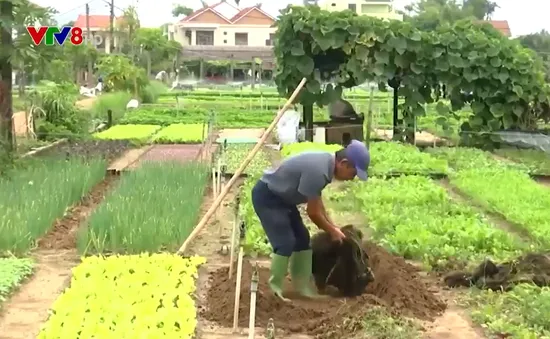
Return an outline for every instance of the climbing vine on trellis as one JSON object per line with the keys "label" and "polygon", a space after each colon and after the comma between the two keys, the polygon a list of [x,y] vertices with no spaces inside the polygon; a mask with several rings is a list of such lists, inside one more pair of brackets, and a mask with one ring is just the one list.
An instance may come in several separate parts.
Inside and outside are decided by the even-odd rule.
{"label": "climbing vine on trellis", "polygon": [[[304,76],[309,81],[297,100],[304,105],[326,105],[341,96],[343,88],[353,87],[366,81],[371,81],[399,88],[399,95],[405,98],[400,108],[406,121],[410,124],[414,117],[425,115],[424,104],[437,102],[438,121],[444,128],[449,126],[449,119],[458,118],[454,113],[469,104],[474,114],[461,127],[462,131],[488,132],[512,128],[525,129],[534,128],[538,119],[549,119],[550,90],[544,79],[544,70],[540,61],[534,54],[514,41],[509,40],[491,27],[465,20],[452,25],[443,26],[432,32],[419,31],[407,22],[393,21],[388,22],[365,16],[358,16],[350,11],[330,12],[311,6],[306,7],[290,6],[284,10],[277,24],[275,51],[278,66],[275,79],[280,93],[288,97]],[[448,101],[439,101],[444,93]]]}

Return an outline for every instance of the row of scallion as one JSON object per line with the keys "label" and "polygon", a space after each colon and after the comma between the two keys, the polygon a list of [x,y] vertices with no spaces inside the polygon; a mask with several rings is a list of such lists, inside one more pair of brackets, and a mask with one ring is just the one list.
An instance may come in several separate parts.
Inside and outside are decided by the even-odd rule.
{"label": "row of scallion", "polygon": [[81,253],[127,253],[156,252],[162,250],[176,250],[191,232],[197,221],[208,176],[208,171],[204,164],[193,163],[151,163],[123,176],[117,188],[110,192],[89,218],[86,227],[81,227],[78,237],[78,248]]}
{"label": "row of scallion", "polygon": [[0,177],[0,253],[22,254],[33,247],[38,239],[47,233],[56,219],[62,216],[68,207],[77,202],[95,185],[103,179],[106,171],[106,162],[101,159],[84,161],[77,158],[67,159],[43,159],[25,162],[24,167],[12,172],[9,176]]}

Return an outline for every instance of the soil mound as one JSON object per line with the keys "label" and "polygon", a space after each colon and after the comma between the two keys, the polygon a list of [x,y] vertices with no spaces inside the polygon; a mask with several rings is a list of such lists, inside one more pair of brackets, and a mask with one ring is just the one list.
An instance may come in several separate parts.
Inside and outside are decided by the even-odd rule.
{"label": "soil mound", "polygon": [[444,277],[445,284],[450,287],[468,287],[475,286],[481,289],[489,289],[495,291],[509,291],[516,285],[522,283],[534,284],[540,287],[550,286],[550,256],[542,254],[531,253],[520,257],[515,260],[500,264],[496,264],[490,260],[486,260],[479,265],[473,272],[452,272]]}
{"label": "soil mound", "polygon": [[[370,283],[365,294],[354,298],[329,298],[321,300],[308,300],[298,299],[293,295],[290,281],[286,281],[285,295],[293,299],[290,303],[283,302],[272,294],[268,286],[269,270],[262,267],[258,268],[260,279],[257,295],[256,314],[256,325],[265,328],[270,318],[274,319],[275,329],[290,332],[306,333],[321,338],[341,338],[352,333],[355,329],[357,321],[348,321],[344,324],[347,319],[356,320],[360,318],[364,310],[375,305],[387,306],[389,312],[429,320],[442,312],[447,307],[439,298],[429,291],[426,285],[416,274],[417,270],[402,259],[394,256],[372,243],[366,242],[364,246],[369,256],[369,265],[374,274],[375,281]],[[213,273],[210,279],[210,288],[206,299],[207,304],[201,315],[206,319],[227,327],[232,327],[235,290],[235,276],[228,278],[228,268],[223,268]],[[250,284],[254,267],[248,262],[244,262],[241,289],[239,326],[248,327],[250,302]]]}

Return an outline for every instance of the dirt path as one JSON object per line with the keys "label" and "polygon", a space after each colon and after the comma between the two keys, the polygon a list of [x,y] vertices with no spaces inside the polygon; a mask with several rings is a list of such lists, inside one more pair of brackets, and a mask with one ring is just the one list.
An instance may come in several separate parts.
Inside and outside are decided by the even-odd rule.
{"label": "dirt path", "polygon": [[56,299],[69,284],[71,276],[71,269],[78,264],[79,258],[75,250],[71,250],[61,251],[57,250],[43,251],[35,252],[33,256],[37,263],[33,276],[24,284],[20,288],[8,301],[4,306],[5,311],[0,316],[0,339],[35,339],[37,336],[43,323],[47,320],[50,308]]}

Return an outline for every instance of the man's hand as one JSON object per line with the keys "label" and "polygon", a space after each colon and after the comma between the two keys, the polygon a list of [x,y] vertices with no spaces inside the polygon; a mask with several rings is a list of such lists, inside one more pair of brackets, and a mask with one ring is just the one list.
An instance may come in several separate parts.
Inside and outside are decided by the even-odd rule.
{"label": "man's hand", "polygon": [[344,233],[337,227],[333,227],[329,232],[333,241],[337,242],[341,244],[346,237]]}

